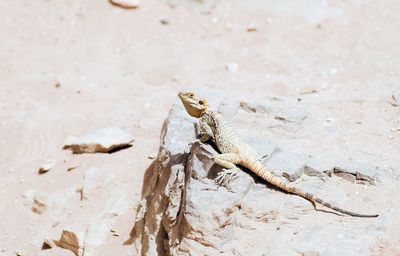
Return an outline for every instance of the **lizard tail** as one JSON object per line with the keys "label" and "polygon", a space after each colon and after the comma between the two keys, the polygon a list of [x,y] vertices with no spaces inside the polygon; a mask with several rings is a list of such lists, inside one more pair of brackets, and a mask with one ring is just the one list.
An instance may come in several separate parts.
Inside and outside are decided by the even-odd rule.
{"label": "lizard tail", "polygon": [[248,166],[247,164],[243,163],[244,166],[248,168],[258,176],[262,178],[269,183],[289,193],[297,195],[302,197],[312,202],[313,203],[317,203],[325,206],[338,212],[351,216],[356,217],[360,217],[371,218],[378,217],[378,214],[361,214],[348,211],[333,205],[325,201],[310,193],[304,192],[303,190],[299,189],[288,183],[284,182],[279,178],[266,169],[260,161],[255,161],[254,163]]}

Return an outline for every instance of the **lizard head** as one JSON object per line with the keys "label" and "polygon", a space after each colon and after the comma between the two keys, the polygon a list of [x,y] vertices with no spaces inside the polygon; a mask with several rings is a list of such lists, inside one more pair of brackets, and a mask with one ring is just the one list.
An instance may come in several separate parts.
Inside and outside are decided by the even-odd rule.
{"label": "lizard head", "polygon": [[179,92],[178,96],[182,102],[188,114],[193,117],[198,118],[202,116],[207,107],[207,101],[204,100],[199,98],[195,93],[189,92]]}

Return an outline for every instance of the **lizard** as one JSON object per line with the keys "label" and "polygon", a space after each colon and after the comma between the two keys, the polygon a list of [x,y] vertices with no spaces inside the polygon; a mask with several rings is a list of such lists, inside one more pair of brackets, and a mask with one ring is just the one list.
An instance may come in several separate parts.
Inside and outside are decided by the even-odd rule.
{"label": "lizard", "polygon": [[224,171],[220,172],[216,178],[219,183],[225,179],[234,177],[239,169],[238,165],[245,167],[264,180],[278,188],[288,193],[300,196],[311,202],[316,208],[316,203],[324,206],[346,215],[357,217],[362,217],[369,218],[378,217],[378,214],[362,214],[349,211],[336,206],[321,199],[315,195],[304,191],[287,182],[282,181],[282,179],[274,174],[263,165],[258,153],[236,133],[232,126],[226,121],[220,113],[211,108],[208,104],[207,100],[199,98],[194,92],[179,92],[178,95],[187,113],[191,116],[198,119],[199,130],[198,134],[200,141],[204,143],[212,139],[221,153],[212,157],[215,163],[225,168]]}

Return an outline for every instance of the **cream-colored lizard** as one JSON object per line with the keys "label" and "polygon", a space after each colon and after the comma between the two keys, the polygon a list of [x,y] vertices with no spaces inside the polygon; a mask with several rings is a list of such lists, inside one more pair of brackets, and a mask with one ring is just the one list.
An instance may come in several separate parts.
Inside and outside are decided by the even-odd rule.
{"label": "cream-colored lizard", "polygon": [[205,142],[212,138],[221,154],[214,156],[214,162],[227,169],[220,173],[217,179],[219,183],[225,179],[234,175],[238,169],[237,165],[244,166],[269,183],[285,191],[302,197],[312,202],[313,204],[318,203],[341,213],[356,217],[377,217],[377,214],[361,214],[348,211],[342,209],[322,200],[314,195],[303,191],[295,187],[291,184],[283,181],[278,177],[273,174],[261,163],[259,155],[251,146],[241,139],[231,126],[226,122],[222,115],[209,107],[206,100],[199,98],[195,93],[189,92],[180,92],[179,96],[188,114],[191,116],[199,119],[200,132],[200,141]]}

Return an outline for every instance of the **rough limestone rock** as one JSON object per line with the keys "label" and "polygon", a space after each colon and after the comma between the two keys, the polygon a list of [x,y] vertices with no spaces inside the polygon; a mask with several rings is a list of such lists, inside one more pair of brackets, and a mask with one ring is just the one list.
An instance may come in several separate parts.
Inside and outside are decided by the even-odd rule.
{"label": "rough limestone rock", "polygon": [[128,147],[134,140],[132,135],[118,128],[112,127],[108,127],[93,131],[82,136],[81,137],[71,136],[66,139],[64,143],[64,149],[70,149],[73,153],[77,154],[86,153],[107,153],[119,148]]}
{"label": "rough limestone rock", "polygon": [[[273,126],[281,126],[290,131],[295,131],[308,117],[307,107],[290,99],[261,99],[243,100],[243,95],[226,97],[221,91],[200,91],[201,95],[207,97],[211,105],[218,109],[246,140],[263,156],[263,163],[283,179],[292,180],[293,184],[328,201],[335,203],[343,208],[362,213],[380,213],[378,218],[356,218],[337,215],[328,209],[318,206],[316,211],[311,203],[300,197],[282,192],[268,184],[247,170],[238,173],[238,178],[232,181],[225,187],[218,187],[213,180],[222,169],[213,163],[212,156],[218,153],[213,145],[197,142],[195,135],[195,120],[189,117],[178,100],[173,106],[162,128],[161,141],[158,157],[148,169],[144,178],[142,200],[138,205],[136,220],[129,242],[134,244],[138,255],[326,255],[372,255],[373,248],[378,248],[391,232],[398,235],[398,231],[391,228],[400,213],[400,208],[390,207],[394,202],[385,201],[385,194],[397,192],[395,180],[399,180],[399,175],[382,168],[378,168],[362,162],[349,162],[342,159],[326,159],[285,149],[263,137],[259,131],[266,128],[257,126],[257,121],[261,119],[266,120]],[[341,176],[337,176],[338,170],[347,175],[345,179]],[[395,249],[399,245],[392,245]]]}

